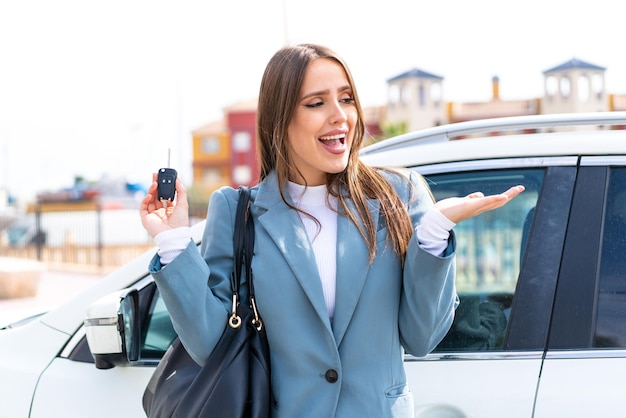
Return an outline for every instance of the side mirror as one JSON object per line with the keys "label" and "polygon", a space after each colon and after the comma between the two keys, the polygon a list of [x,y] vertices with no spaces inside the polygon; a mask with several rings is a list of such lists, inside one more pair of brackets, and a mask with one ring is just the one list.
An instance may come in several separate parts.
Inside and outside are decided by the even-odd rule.
{"label": "side mirror", "polygon": [[124,290],[110,294],[93,303],[87,311],[87,316],[84,322],[87,341],[91,352],[94,357],[96,367],[100,369],[107,369],[117,366],[127,366],[139,359],[140,347],[140,331],[138,305],[138,291],[134,289],[124,289]]}

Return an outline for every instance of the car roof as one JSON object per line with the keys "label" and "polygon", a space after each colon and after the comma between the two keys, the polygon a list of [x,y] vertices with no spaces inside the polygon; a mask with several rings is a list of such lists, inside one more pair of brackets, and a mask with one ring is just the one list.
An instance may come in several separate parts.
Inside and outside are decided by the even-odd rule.
{"label": "car roof", "polygon": [[[402,135],[364,148],[361,152],[361,157],[366,163],[377,166],[409,167],[440,163],[484,159],[529,157],[600,155],[615,155],[626,154],[626,130],[610,130],[615,127],[623,128],[626,124],[626,112],[602,112],[589,114],[545,115],[529,117],[515,117],[466,122],[431,128]],[[463,139],[453,139],[465,135],[473,135]],[[493,132],[498,132],[500,136],[493,136]],[[531,133],[520,132],[536,131]]]}

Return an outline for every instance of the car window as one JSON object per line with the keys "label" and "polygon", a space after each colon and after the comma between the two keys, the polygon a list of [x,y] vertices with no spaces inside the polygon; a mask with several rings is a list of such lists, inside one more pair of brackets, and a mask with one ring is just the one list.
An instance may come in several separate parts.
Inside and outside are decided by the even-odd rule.
{"label": "car window", "polygon": [[144,332],[142,334],[141,358],[161,358],[166,350],[171,344],[177,335],[173,327],[170,317],[160,293],[157,287],[154,294],[145,322]]}
{"label": "car window", "polygon": [[600,264],[600,274],[598,287],[596,321],[593,343],[593,347],[626,347],[626,168],[615,168],[610,170],[605,212]]}
{"label": "car window", "polygon": [[464,196],[479,190],[487,195],[500,193],[515,185],[522,184],[527,190],[504,207],[461,222],[454,229],[457,241],[456,284],[460,301],[451,330],[434,351],[474,351],[499,350],[503,348],[510,311],[515,295],[516,286],[527,238],[544,175],[544,168],[502,170],[472,171],[447,174],[432,174],[425,177],[432,190],[436,200],[457,196]]}

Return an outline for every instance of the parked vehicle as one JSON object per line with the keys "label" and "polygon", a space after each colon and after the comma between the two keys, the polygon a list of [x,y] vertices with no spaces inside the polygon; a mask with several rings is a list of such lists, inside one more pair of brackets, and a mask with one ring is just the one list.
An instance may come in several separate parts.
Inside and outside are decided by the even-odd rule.
{"label": "parked vehicle", "polygon": [[[372,165],[407,167],[423,174],[437,199],[480,191],[486,194],[498,193],[514,185],[523,184],[527,190],[506,206],[457,225],[457,288],[461,301],[452,329],[434,352],[420,359],[406,355],[405,364],[418,418],[486,418],[623,417],[623,378],[626,374],[626,164],[626,129],[626,113],[613,112],[592,114],[550,115],[482,120],[432,128],[390,139],[363,149],[362,158]],[[0,417],[50,417],[56,410],[64,417],[142,417],[141,396],[151,373],[175,335],[166,309],[146,266],[155,251],[151,250],[53,311],[0,331]],[[191,229],[199,242],[203,227],[202,222]]]}

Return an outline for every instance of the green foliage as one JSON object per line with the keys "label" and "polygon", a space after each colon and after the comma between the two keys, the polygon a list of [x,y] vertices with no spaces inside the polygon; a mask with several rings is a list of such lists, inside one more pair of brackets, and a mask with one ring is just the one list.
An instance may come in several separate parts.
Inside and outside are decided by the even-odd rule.
{"label": "green foliage", "polygon": [[384,138],[389,138],[409,132],[408,131],[408,123],[405,121],[401,121],[396,123],[384,123],[382,127],[384,134]]}
{"label": "green foliage", "polygon": [[203,218],[206,216],[207,210],[208,205],[211,193],[205,189],[194,185],[191,185],[187,190],[189,206],[189,213],[191,217]]}

